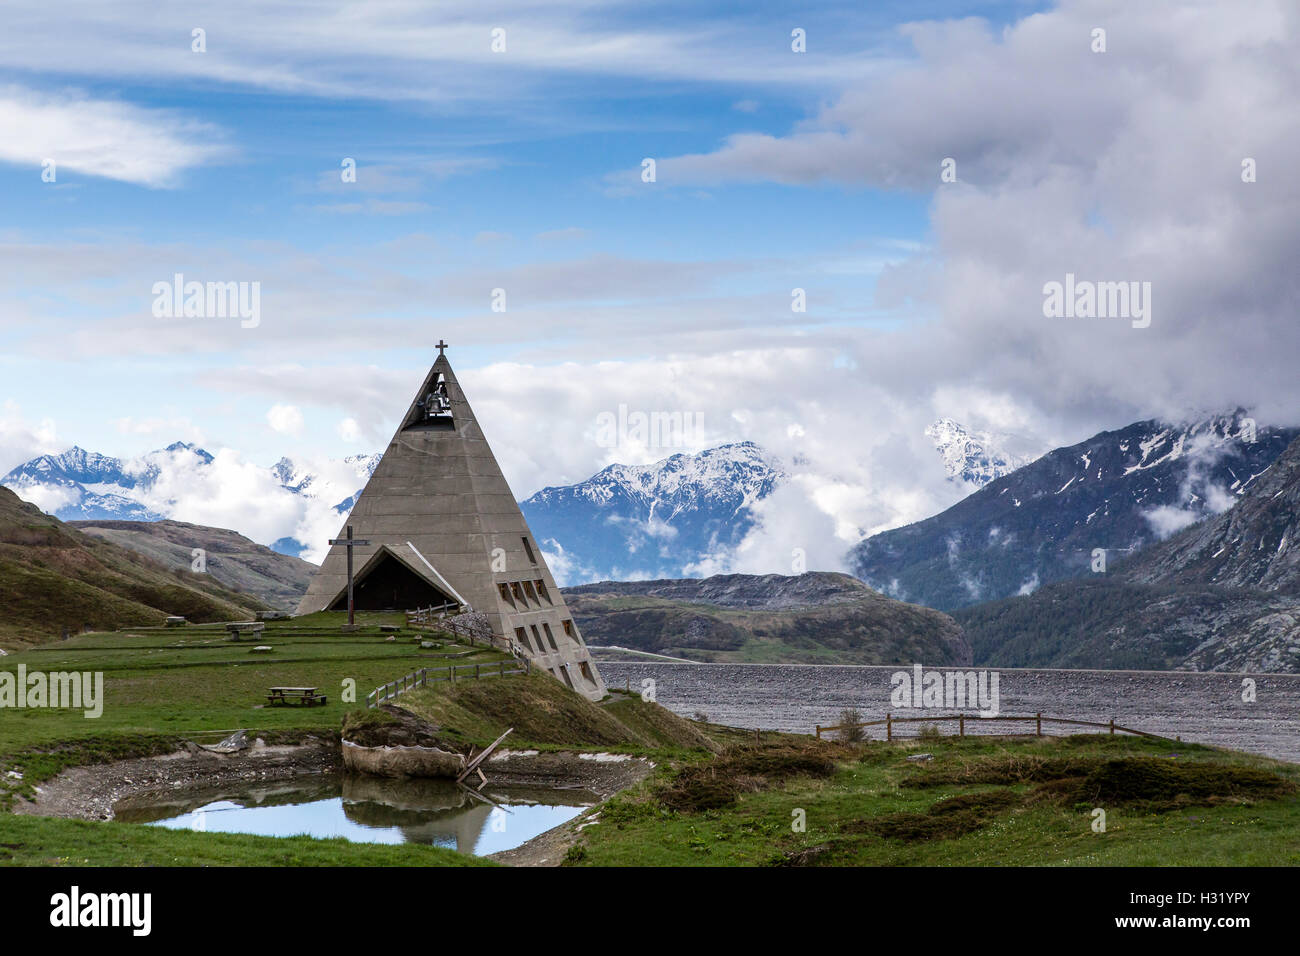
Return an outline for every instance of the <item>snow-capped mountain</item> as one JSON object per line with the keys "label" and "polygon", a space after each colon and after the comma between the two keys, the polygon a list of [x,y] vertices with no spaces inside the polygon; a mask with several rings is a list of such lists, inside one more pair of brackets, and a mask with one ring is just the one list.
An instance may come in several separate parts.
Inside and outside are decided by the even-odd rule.
{"label": "snow-capped mountain", "polygon": [[[190,443],[179,442],[135,458],[121,459],[74,447],[60,454],[40,456],[10,471],[0,483],[61,520],[108,520],[153,521],[182,517],[188,503],[180,499],[187,493],[199,494],[209,481],[219,493],[221,482],[213,472],[216,459],[208,452]],[[312,499],[323,496],[336,512],[346,514],[381,458],[379,454],[350,456],[341,462],[328,462],[329,480],[310,468],[285,457],[261,472],[264,488],[274,491],[278,488],[297,498]],[[305,543],[288,534],[271,544],[276,551],[297,556],[308,550]]]}
{"label": "snow-capped mountain", "polygon": [[857,546],[849,557],[855,572],[866,582],[892,596],[945,610],[1030,592],[1047,583],[1089,573],[1098,549],[1113,563],[1204,518],[1227,510],[1273,462],[1300,431],[1293,428],[1257,428],[1240,411],[1177,425],[1151,420],[1101,434],[1073,446],[1057,449],[1010,474],[997,478],[944,512],[920,522],[872,536]]}
{"label": "snow-capped mountain", "polygon": [[785,476],[780,467],[753,441],[720,446],[693,455],[679,454],[649,465],[611,465],[589,479],[574,485],[544,488],[521,503],[521,508],[535,536],[547,552],[554,573],[566,585],[595,580],[683,576],[685,568],[734,547],[754,525],[753,505],[771,493]]}
{"label": "snow-capped mountain", "polygon": [[980,486],[1010,473],[1032,461],[1032,457],[1012,455],[1000,449],[998,439],[987,433],[969,431],[961,424],[949,418],[942,418],[925,428],[925,434],[932,439],[943,461],[945,470],[950,480],[966,482]]}
{"label": "snow-capped mountain", "polygon": [[152,521],[166,517],[143,503],[142,493],[159,475],[158,456],[183,452],[192,453],[210,464],[211,455],[186,443],[178,442],[131,463],[76,447],[57,455],[43,455],[12,470],[0,482],[26,500],[31,501],[62,520],[129,520]]}
{"label": "snow-capped mountain", "polygon": [[1212,670],[1246,673],[1300,673],[1300,547],[1300,438],[1255,479],[1230,509],[1150,546],[1106,572],[1051,584],[1028,596],[988,603],[956,612],[974,647],[976,663],[994,666]]}
{"label": "snow-capped mountain", "polygon": [[[282,457],[271,469],[283,487],[297,494],[314,495],[320,478],[316,473],[286,457]],[[335,505],[335,510],[346,513],[350,511],[364,486],[378,465],[382,457],[380,453],[347,456],[341,461],[352,468],[361,482],[361,487]]]}

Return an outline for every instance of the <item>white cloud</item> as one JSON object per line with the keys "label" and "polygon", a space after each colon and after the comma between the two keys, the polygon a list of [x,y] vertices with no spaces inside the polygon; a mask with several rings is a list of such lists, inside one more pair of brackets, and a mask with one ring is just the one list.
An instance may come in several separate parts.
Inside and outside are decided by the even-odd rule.
{"label": "white cloud", "polygon": [[55,453],[64,449],[58,444],[55,422],[47,417],[36,423],[28,422],[23,416],[21,408],[15,401],[8,399],[0,404],[0,474],[4,474],[13,468],[41,454]]}
{"label": "white cloud", "polygon": [[339,421],[336,430],[340,438],[349,443],[355,443],[361,440],[362,436],[362,429],[354,418],[348,417]]}
{"label": "white cloud", "polygon": [[46,160],[53,160],[56,182],[63,182],[68,173],[107,178],[150,187],[173,186],[184,171],[224,159],[230,153],[216,127],[168,111],[145,109],[122,102],[91,98],[77,94],[48,94],[14,86],[0,87],[0,161],[30,166],[38,176]]}
{"label": "white cloud", "polygon": [[289,436],[296,436],[301,434],[305,426],[304,418],[300,409],[292,405],[277,404],[268,410],[267,419],[269,426],[277,433]]}
{"label": "white cloud", "polygon": [[[121,0],[109,5],[90,0],[69,0],[54,19],[39,0],[12,0],[6,6],[6,28],[0,40],[0,65],[12,71],[232,85],[299,95],[420,101],[450,110],[535,109],[538,102],[553,108],[545,96],[548,84],[602,76],[755,84],[814,90],[847,78],[866,76],[879,66],[880,55],[863,55],[874,38],[823,34],[818,55],[796,55],[772,32],[770,18],[706,19],[639,15],[633,7],[585,2],[483,2],[479,0],[445,0],[433,6],[400,0],[371,0],[362,6],[343,0],[321,0],[306,17],[298,4],[235,0],[203,10],[208,52],[191,52],[194,11],[147,0]],[[507,53],[492,53],[490,31],[498,25],[507,29]]]}
{"label": "white cloud", "polygon": [[[759,182],[903,190],[932,195],[933,248],[912,262],[885,266],[879,285],[890,301],[927,303],[937,317],[920,332],[898,335],[878,360],[860,356],[873,375],[915,374],[956,387],[992,387],[1016,396],[1016,408],[1001,417],[1013,422],[1031,408],[1054,421],[1124,421],[1133,410],[1176,416],[1192,408],[1257,407],[1268,420],[1293,420],[1300,395],[1291,357],[1300,352],[1294,261],[1300,257],[1300,179],[1283,172],[1300,166],[1300,133],[1292,106],[1300,97],[1300,75],[1289,66],[1299,55],[1300,11],[1284,0],[1256,0],[1238,5],[1068,0],[999,31],[976,19],[904,26],[917,56],[846,88],[831,104],[784,136],[743,132],[710,153],[661,158],[659,183],[682,186]],[[1151,282],[1154,307],[1151,327],[1136,330],[1126,321],[1044,319],[1042,286],[1071,272],[1083,279]],[[1240,179],[1244,156],[1279,172],[1252,184]],[[1110,52],[1092,53],[1089,33],[1100,22],[1108,27]],[[940,162],[955,158],[958,182],[940,183]]]}

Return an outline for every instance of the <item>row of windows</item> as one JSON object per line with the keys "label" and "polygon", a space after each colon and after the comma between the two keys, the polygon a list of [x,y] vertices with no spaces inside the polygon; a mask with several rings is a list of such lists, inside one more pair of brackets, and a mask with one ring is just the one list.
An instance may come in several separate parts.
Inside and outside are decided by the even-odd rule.
{"label": "row of windows", "polygon": [[546,605],[552,605],[553,601],[543,579],[536,579],[513,582],[504,582],[498,583],[499,592],[502,600],[514,607],[522,607],[526,609],[531,605],[542,607],[544,599]]}
{"label": "row of windows", "polygon": [[[569,674],[568,665],[561,665],[552,669],[552,673],[561,678],[566,685],[571,689],[575,689]],[[585,681],[592,686],[596,686],[595,678],[589,663],[584,661],[579,664],[582,675]]]}
{"label": "row of windows", "polygon": [[[558,645],[549,623],[542,622],[540,632],[537,624],[529,625],[527,629],[523,626],[514,628],[517,642],[526,649],[541,654],[548,654],[547,643],[550,651],[558,651]],[[561,622],[565,635],[578,644],[572,619],[566,619]],[[529,631],[531,631],[532,641],[529,640]],[[546,642],[543,644],[543,633]]]}

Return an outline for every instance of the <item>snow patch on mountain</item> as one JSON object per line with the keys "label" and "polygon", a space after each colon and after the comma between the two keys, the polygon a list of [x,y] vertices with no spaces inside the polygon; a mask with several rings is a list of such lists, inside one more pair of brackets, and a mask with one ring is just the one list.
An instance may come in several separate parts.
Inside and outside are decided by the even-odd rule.
{"label": "snow patch on mountain", "polygon": [[932,439],[942,459],[945,470],[950,480],[967,482],[981,487],[989,482],[1010,473],[1035,459],[1031,456],[1021,456],[1009,454],[1001,448],[1001,439],[987,432],[973,432],[951,418],[942,418],[925,428],[925,434]]}
{"label": "snow patch on mountain", "polygon": [[572,485],[543,488],[520,505],[558,580],[564,585],[604,579],[634,580],[655,577],[679,577],[695,573],[732,553],[757,522],[756,510],[786,479],[785,469],[753,441],[724,445],[692,455],[681,453],[648,465],[613,464],[584,481]]}

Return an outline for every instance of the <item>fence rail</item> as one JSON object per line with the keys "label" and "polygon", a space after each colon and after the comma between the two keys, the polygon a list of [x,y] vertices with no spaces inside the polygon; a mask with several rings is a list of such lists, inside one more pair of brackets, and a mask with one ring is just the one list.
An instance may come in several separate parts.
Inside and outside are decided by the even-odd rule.
{"label": "fence rail", "polygon": [[408,626],[441,626],[441,616],[460,612],[462,607],[459,603],[449,602],[441,605],[435,605],[425,608],[420,608],[405,611]]}
{"label": "fence rail", "polygon": [[439,668],[424,668],[405,675],[372,691],[366,698],[366,708],[371,709],[412,689],[442,682],[454,683],[459,680],[470,680],[530,672],[531,666],[527,658],[518,660],[481,664],[452,665]]}
{"label": "fence rail", "polygon": [[497,635],[486,624],[471,624],[459,621],[448,615],[452,611],[460,613],[464,606],[457,604],[445,604],[405,612],[408,627],[423,627],[442,630],[474,646],[482,645],[508,651],[518,657],[518,645],[508,638]]}
{"label": "fence rail", "polygon": [[958,725],[958,736],[966,736],[966,720],[974,721],[978,726],[996,722],[1031,722],[1036,725],[1033,734],[1022,734],[1017,736],[1043,736],[1043,724],[1051,724],[1092,727],[1106,729],[1112,735],[1118,732],[1154,739],[1167,740],[1171,738],[1119,725],[1113,718],[1106,722],[1101,722],[1078,719],[1050,717],[1039,713],[1025,716],[1000,716],[986,717],[978,715],[963,714],[920,717],[895,717],[888,713],[885,719],[827,726],[815,725],[815,735],[820,740],[823,732],[840,731],[878,726],[885,726],[887,740],[894,740],[894,725],[904,723],[936,724],[956,721]]}

